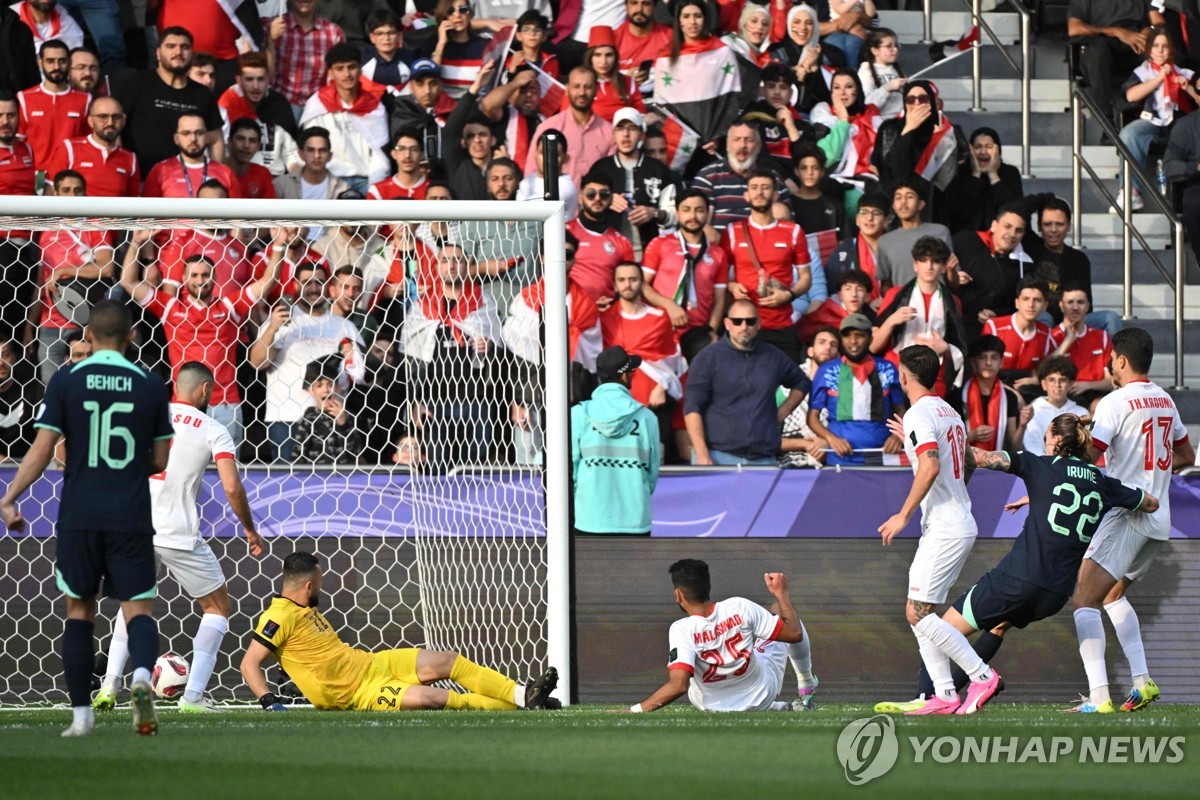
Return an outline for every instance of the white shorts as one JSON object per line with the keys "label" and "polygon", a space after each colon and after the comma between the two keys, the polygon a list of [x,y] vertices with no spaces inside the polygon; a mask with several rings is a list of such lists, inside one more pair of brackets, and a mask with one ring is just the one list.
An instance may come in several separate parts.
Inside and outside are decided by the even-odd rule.
{"label": "white shorts", "polygon": [[715,691],[710,690],[708,698],[695,677],[689,682],[688,698],[693,705],[700,710],[728,712],[769,710],[781,693],[787,664],[788,646],[784,642],[772,641],[759,643],[751,657],[755,667],[744,675],[721,683]]}
{"label": "white shorts", "polygon": [[169,575],[178,582],[185,592],[194,599],[200,598],[212,593],[225,584],[225,576],[215,555],[207,542],[199,541],[192,550],[185,550],[156,547],[156,563],[165,566]]}
{"label": "white shorts", "polygon": [[1127,524],[1122,515],[1114,511],[1105,516],[1101,521],[1084,557],[1092,560],[1116,579],[1126,578],[1133,580],[1143,577],[1165,541],[1147,537]]}
{"label": "white shorts", "polygon": [[975,543],[974,537],[951,538],[933,538],[922,536],[909,571],[908,599],[920,602],[939,604],[945,602],[950,589],[959,576],[961,570]]}

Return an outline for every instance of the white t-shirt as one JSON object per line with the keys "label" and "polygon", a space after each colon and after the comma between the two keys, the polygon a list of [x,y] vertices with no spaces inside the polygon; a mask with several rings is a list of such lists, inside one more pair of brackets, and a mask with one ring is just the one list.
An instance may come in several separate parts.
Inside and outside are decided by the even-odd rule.
{"label": "white t-shirt", "polygon": [[571,38],[584,44],[588,41],[592,28],[599,26],[608,26],[615,29],[627,20],[624,0],[587,0],[583,4],[575,31]]}
{"label": "white t-shirt", "polygon": [[343,369],[353,382],[363,380],[365,369],[362,353],[363,343],[357,328],[346,318],[337,316],[327,309],[323,315],[311,316],[298,305],[292,309],[291,320],[277,331],[273,345],[278,351],[266,380],[266,406],[264,418],[267,422],[294,422],[300,419],[305,409],[312,404],[311,397],[304,389],[303,380],[307,365],[312,361],[341,352],[341,342],[348,338],[354,345],[354,355],[345,362]]}
{"label": "white t-shirt", "polygon": [[329,184],[329,176],[320,183],[314,184],[307,182],[302,176],[299,182],[301,187],[302,199],[317,200],[323,200],[328,198]]}
{"label": "white t-shirt", "polygon": [[1169,486],[1171,478],[1172,452],[1175,445],[1187,441],[1188,435],[1171,396],[1155,383],[1148,381],[1135,381],[1103,397],[1096,408],[1092,433],[1095,445],[1105,454],[1106,470],[1110,476],[1131,487],[1143,490],[1159,498],[1160,508],[1152,514],[1129,514],[1124,517],[1130,527],[1148,538],[1166,540],[1170,535]]}
{"label": "white t-shirt", "polygon": [[204,473],[210,462],[236,458],[236,447],[226,427],[209,415],[188,404],[172,402],[170,409],[175,436],[172,442],[166,470],[150,477],[155,546],[169,549],[190,550],[200,542],[201,538],[197,508],[197,499]]}
{"label": "white t-shirt", "polygon": [[918,456],[929,449],[935,449],[939,458],[940,471],[922,502],[922,536],[943,539],[974,538],[978,533],[964,479],[964,465],[966,442],[966,430],[961,417],[944,399],[927,394],[914,403],[904,416],[904,446],[914,474],[918,471]]}
{"label": "white t-shirt", "polygon": [[733,597],[715,603],[708,617],[690,616],[673,622],[669,634],[670,655],[668,669],[686,670],[691,676],[689,697],[699,710],[720,711],[760,710],[775,700],[772,680],[765,680],[761,658],[753,650],[760,642],[774,641],[782,627],[782,620],[758,604],[740,597]]}
{"label": "white t-shirt", "polygon": [[1073,414],[1080,416],[1087,414],[1087,410],[1068,398],[1061,408],[1054,407],[1046,397],[1038,397],[1030,405],[1033,411],[1033,415],[1027,425],[1023,440],[1023,451],[1033,455],[1045,455],[1044,439],[1045,433],[1052,421],[1057,417],[1063,414]]}

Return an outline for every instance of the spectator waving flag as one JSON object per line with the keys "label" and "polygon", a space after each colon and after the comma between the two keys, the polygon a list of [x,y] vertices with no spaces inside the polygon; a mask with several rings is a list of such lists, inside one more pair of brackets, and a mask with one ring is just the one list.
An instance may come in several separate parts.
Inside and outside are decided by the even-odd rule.
{"label": "spectator waving flag", "polygon": [[934,42],[929,48],[931,59],[935,64],[947,58],[946,49],[952,48],[957,52],[948,57],[952,58],[958,54],[969,50],[974,44],[980,40],[980,30],[979,26],[974,26],[956,41],[949,40]]}
{"label": "spectator waving flag", "polygon": [[717,38],[713,37],[701,41],[685,43],[677,60],[673,64],[669,56],[660,57],[654,64],[654,101],[664,106],[699,134],[701,141],[709,142],[723,136],[736,117],[740,106],[741,83],[735,53]]}
{"label": "spectator waving flag", "polygon": [[251,50],[257,51],[262,49],[264,45],[264,31],[258,4],[255,0],[218,0],[218,4],[231,23],[239,32],[239,39],[245,41]]}
{"label": "spectator waving flag", "polygon": [[541,98],[539,113],[544,117],[549,117],[563,110],[566,94],[564,85],[532,63],[527,61],[523,63],[533,70],[537,75]]}
{"label": "spectator waving flag", "polygon": [[700,137],[698,133],[686,125],[679,117],[660,107],[654,108],[664,119],[662,127],[666,140],[668,153],[667,164],[672,170],[683,171],[700,145]]}

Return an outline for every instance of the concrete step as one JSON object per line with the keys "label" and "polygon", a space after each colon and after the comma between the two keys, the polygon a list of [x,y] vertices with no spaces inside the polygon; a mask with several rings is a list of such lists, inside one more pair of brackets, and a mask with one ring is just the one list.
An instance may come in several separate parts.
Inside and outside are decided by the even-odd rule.
{"label": "concrete step", "polygon": [[[1083,248],[1091,263],[1093,285],[1106,284],[1122,287],[1124,271],[1122,250],[1116,249],[1100,249],[1087,246]],[[1135,250],[1132,254],[1132,273],[1135,284],[1139,286],[1162,286],[1170,295],[1170,291],[1166,286],[1167,280],[1151,262],[1149,252]],[[1170,250],[1156,253],[1160,261],[1168,271],[1173,270],[1174,254]],[[1197,296],[1200,302],[1200,289],[1185,289],[1185,299],[1189,293]],[[1119,307],[1121,294],[1118,294],[1116,305],[1110,307]],[[1173,296],[1166,304],[1173,303]]]}
{"label": "concrete step", "polygon": [[[903,11],[879,10],[879,26],[893,29],[903,43],[916,42],[922,38],[924,30],[924,16],[922,11]],[[935,41],[957,40],[971,28],[971,14],[965,8],[961,10],[933,11],[932,36]],[[1020,16],[1014,13],[1003,13],[987,12],[980,15],[1003,44],[1010,45],[1018,43],[1020,38]]]}
{"label": "concrete step", "polygon": [[[1005,76],[1001,77],[984,77],[981,88],[981,104],[984,109],[993,112],[1019,112],[1021,108],[1021,84],[1014,77]],[[1070,104],[1069,85],[1065,79],[1055,78],[1033,78],[1030,88],[1031,111],[1035,113],[1062,113],[1069,110]],[[935,80],[947,113],[966,111],[970,109],[972,101],[972,83],[970,77],[954,77]]]}
{"label": "concrete step", "polygon": [[[1133,302],[1133,313],[1139,320],[1165,320],[1169,321],[1174,319],[1174,290],[1165,283],[1144,283],[1136,271],[1132,288]],[[1120,283],[1098,283],[1093,280],[1093,302],[1097,308],[1120,311],[1123,307],[1124,295],[1124,286]],[[1200,319],[1200,291],[1194,288],[1190,291],[1185,286],[1184,299],[1184,311],[1186,319]],[[1157,270],[1150,266],[1148,271],[1157,274]]]}
{"label": "concrete step", "polygon": [[[970,112],[964,110],[953,113],[949,118],[960,127],[967,136],[980,127],[989,127],[995,130],[1000,137],[1004,150],[1004,158],[1015,164],[1015,156],[1011,148],[1021,146],[1021,117],[1019,112],[1001,111]],[[1032,113],[1030,123],[1030,133],[1033,146],[1052,146],[1070,142],[1072,135],[1070,114],[1052,113]]]}

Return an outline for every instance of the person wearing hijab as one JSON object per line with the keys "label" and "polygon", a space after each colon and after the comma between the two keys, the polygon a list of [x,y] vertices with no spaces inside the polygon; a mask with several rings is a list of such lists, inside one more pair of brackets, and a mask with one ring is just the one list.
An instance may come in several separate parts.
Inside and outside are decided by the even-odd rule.
{"label": "person wearing hijab", "polygon": [[1003,162],[1001,144],[998,133],[990,127],[981,127],[972,132],[969,139],[970,152],[966,161],[959,166],[956,176],[947,190],[947,225],[953,233],[963,230],[982,230],[986,228],[999,208],[1007,203],[1021,199],[1024,195],[1022,180],[1018,168]]}
{"label": "person wearing hijab", "polygon": [[819,42],[819,23],[817,11],[805,2],[791,8],[787,15],[787,34],[778,45],[770,50],[772,58],[786,65],[794,71],[799,92],[799,96],[794,106],[802,113],[808,113],[817,102],[830,102],[829,87],[833,70],[845,65],[841,51],[831,47],[827,54]]}
{"label": "person wearing hijab", "polygon": [[915,174],[930,184],[930,193],[926,200],[926,211],[934,222],[943,222],[946,216],[946,191],[956,175],[959,163],[966,155],[966,142],[959,140],[960,134],[941,110],[936,87],[928,80],[908,81],[904,89],[904,110],[901,117],[885,121],[879,128],[871,161],[878,171],[880,181],[888,187]]}

